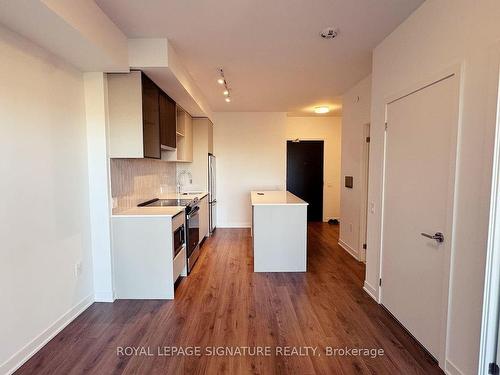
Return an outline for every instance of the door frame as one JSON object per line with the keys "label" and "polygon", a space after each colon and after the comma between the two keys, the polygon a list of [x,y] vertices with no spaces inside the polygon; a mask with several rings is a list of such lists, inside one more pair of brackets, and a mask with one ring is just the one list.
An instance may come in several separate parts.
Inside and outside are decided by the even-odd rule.
{"label": "door frame", "polygon": [[500,311],[500,266],[500,221],[500,43],[491,50],[489,75],[491,79],[488,89],[488,116],[496,116],[487,120],[495,123],[494,149],[491,182],[491,197],[485,271],[485,278],[479,358],[478,374],[483,375],[488,374],[488,366],[497,355],[500,349],[496,345],[500,346],[498,315]]}
{"label": "door frame", "polygon": [[325,204],[326,200],[325,193],[325,175],[326,167],[325,169],[326,157],[326,139],[317,137],[309,138],[310,137],[302,138],[291,138],[287,137],[285,140],[285,164],[284,168],[285,174],[285,190],[287,190],[287,167],[288,163],[287,156],[287,142],[292,141],[290,142],[303,141],[319,141],[323,142],[323,170],[322,191],[322,222],[325,222]]}
{"label": "door frame", "polygon": [[[447,232],[450,233],[450,246],[445,248],[442,292],[443,290],[442,313],[442,319],[440,333],[440,348],[437,360],[441,368],[445,369],[448,344],[448,328],[450,297],[451,277],[451,267],[455,246],[455,217],[457,201],[457,188],[456,184],[458,159],[460,155],[459,147],[462,127],[463,79],[464,62],[452,65],[448,68],[430,76],[426,79],[412,85],[396,93],[385,98],[385,119],[384,121],[387,125],[388,106],[394,102],[431,86],[448,78],[456,77],[458,84],[458,117],[457,125],[454,129],[452,136],[452,152],[450,160],[452,160],[453,164],[450,176],[448,210],[446,222]],[[379,266],[379,279],[383,281],[384,228],[385,216],[385,208],[387,148],[387,129],[384,131],[383,154],[381,222],[380,243]],[[383,305],[383,283],[379,287],[378,299],[379,303]]]}
{"label": "door frame", "polygon": [[362,154],[361,187],[361,201],[358,245],[359,253],[359,261],[366,263],[366,249],[363,245],[367,245],[367,231],[368,209],[368,197],[369,175],[369,165],[370,143],[366,141],[370,136],[370,130],[371,124],[367,123],[363,125],[363,149]]}

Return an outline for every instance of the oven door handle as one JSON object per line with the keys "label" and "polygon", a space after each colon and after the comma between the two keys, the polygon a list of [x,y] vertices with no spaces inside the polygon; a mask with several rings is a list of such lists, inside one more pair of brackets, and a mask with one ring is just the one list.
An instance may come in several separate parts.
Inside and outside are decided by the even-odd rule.
{"label": "oven door handle", "polygon": [[191,210],[187,216],[187,219],[189,219],[196,215],[200,209],[199,206],[197,206]]}

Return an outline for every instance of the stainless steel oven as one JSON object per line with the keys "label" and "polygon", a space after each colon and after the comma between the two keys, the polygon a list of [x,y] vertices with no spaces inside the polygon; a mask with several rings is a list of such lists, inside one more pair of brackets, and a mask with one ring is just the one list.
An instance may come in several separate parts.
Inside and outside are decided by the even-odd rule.
{"label": "stainless steel oven", "polygon": [[196,200],[196,203],[192,205],[186,206],[186,243],[187,265],[187,272],[190,273],[199,256],[199,229],[200,225],[199,218],[199,207]]}
{"label": "stainless steel oven", "polygon": [[185,242],[186,247],[187,267],[187,271],[189,274],[198,258],[200,250],[198,245],[199,239],[200,222],[199,219],[199,201],[196,197],[192,199],[160,199],[156,198],[139,204],[138,206],[142,207],[146,206],[151,207],[183,206],[185,214],[185,225],[181,226],[173,233],[174,237],[174,257],[182,250],[182,246]]}

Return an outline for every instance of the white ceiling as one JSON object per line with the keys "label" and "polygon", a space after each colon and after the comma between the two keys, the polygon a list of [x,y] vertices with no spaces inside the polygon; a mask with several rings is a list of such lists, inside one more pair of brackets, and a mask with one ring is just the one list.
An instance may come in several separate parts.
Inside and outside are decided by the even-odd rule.
{"label": "white ceiling", "polygon": [[[95,0],[101,8],[128,37],[167,37],[174,47],[193,78],[205,95],[213,111],[282,111],[296,114],[310,112],[315,105],[328,104],[333,106],[340,104],[340,96],[348,89],[371,72],[371,50],[417,8],[424,0],[150,0],[146,1],[128,0]],[[223,67],[232,91],[232,103],[225,103],[221,87],[216,83],[218,66]],[[333,40],[324,40],[319,35],[320,31],[329,25],[340,28],[339,36]]]}

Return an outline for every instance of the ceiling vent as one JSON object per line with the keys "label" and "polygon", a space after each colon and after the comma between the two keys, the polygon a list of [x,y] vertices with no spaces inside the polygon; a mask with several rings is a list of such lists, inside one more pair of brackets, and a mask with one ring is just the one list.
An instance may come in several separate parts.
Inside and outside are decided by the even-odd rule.
{"label": "ceiling vent", "polygon": [[333,27],[329,27],[325,29],[320,33],[320,34],[322,38],[327,39],[334,39],[338,34],[338,29],[336,29]]}

